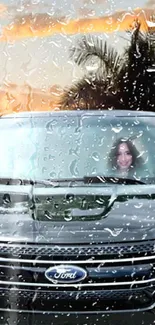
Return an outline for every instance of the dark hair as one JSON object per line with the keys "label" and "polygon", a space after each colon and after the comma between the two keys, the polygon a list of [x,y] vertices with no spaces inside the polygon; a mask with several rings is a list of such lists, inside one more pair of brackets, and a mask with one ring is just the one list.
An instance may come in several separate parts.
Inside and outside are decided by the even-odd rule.
{"label": "dark hair", "polygon": [[117,140],[116,141],[113,145],[110,152],[108,160],[108,166],[109,166],[113,169],[117,170],[118,168],[117,161],[117,157],[119,146],[123,143],[125,143],[128,147],[130,154],[131,152],[132,158],[132,164],[129,169],[134,169],[137,167],[141,167],[143,163],[143,160],[141,156],[140,158],[140,154],[139,152],[136,148],[135,146],[130,139],[124,140],[126,139],[121,138]]}

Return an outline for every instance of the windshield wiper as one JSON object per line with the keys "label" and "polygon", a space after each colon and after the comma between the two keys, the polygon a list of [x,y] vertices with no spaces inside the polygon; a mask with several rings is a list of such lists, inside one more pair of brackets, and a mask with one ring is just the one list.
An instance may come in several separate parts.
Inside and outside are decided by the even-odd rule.
{"label": "windshield wiper", "polygon": [[18,178],[0,177],[0,185],[40,185],[56,187],[60,185],[59,184],[57,181],[53,180],[54,181],[50,180],[37,180],[22,178]]}
{"label": "windshield wiper", "polygon": [[72,185],[77,183],[90,184],[104,184],[108,183],[113,184],[124,184],[128,185],[141,184],[141,185],[145,184],[144,182],[138,179],[126,178],[117,177],[111,176],[85,176],[81,178],[71,177],[73,178],[65,178],[38,180],[19,178],[4,178],[0,177],[0,184],[3,185],[39,185],[51,187],[58,187],[64,184],[64,183],[68,183],[68,186],[72,186]]}
{"label": "windshield wiper", "polygon": [[61,184],[68,183],[69,187],[70,186],[73,184],[79,183],[90,184],[97,184],[101,183],[106,184],[106,183],[117,184],[123,184],[130,185],[139,184],[143,185],[146,183],[138,179],[130,178],[126,178],[110,176],[103,176],[97,175],[95,176],[85,176],[81,178],[71,177],[73,178],[66,178],[50,179],[46,181],[49,182],[49,187],[50,185],[50,181],[52,184],[52,182],[61,186]]}
{"label": "windshield wiper", "polygon": [[106,183],[119,184],[123,184],[130,185],[139,184],[143,185],[146,184],[142,181],[138,179],[130,178],[117,177],[111,176],[85,176],[84,179],[84,183],[91,184]]}

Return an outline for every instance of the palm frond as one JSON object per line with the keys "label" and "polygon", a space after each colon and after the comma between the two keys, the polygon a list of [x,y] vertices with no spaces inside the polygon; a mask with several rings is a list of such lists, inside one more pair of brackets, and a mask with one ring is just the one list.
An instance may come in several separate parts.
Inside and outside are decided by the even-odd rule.
{"label": "palm frond", "polygon": [[77,43],[76,47],[71,48],[70,51],[70,55],[71,59],[74,59],[75,63],[82,66],[86,65],[89,61],[91,59],[94,57],[100,61],[100,66],[99,64],[98,70],[102,68],[103,68],[107,75],[109,73],[116,74],[121,67],[123,62],[122,58],[115,49],[110,46],[108,46],[106,40],[104,43],[101,39],[91,36],[83,36]]}
{"label": "palm frond", "polygon": [[84,77],[76,83],[69,88],[64,90],[64,95],[63,93],[60,103],[62,111],[64,109],[97,109],[106,108],[114,106],[116,100],[116,95],[109,86],[109,81],[107,80],[100,79],[92,80],[87,77]]}

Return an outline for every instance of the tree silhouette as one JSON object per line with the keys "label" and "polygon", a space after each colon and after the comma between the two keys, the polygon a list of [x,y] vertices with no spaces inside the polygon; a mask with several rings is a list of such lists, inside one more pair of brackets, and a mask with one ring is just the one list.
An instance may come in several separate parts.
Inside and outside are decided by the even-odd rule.
{"label": "tree silhouette", "polygon": [[121,95],[122,100],[124,104],[124,107],[129,107],[130,109],[145,110],[155,110],[155,72],[153,69],[149,69],[155,64],[155,48],[153,44],[150,40],[149,32],[143,33],[140,30],[140,23],[137,23],[135,29],[132,33],[130,45],[128,47],[125,51],[124,56],[126,63],[123,68],[120,72],[118,76],[118,82],[117,86]]}
{"label": "tree silhouette", "polygon": [[90,110],[101,109],[120,109],[121,107],[121,103],[119,100],[117,93],[113,92],[111,87],[110,89],[109,84],[109,80],[106,84],[106,81],[99,79],[95,79],[94,81],[90,78],[91,79],[85,78],[83,78],[74,85],[70,87],[71,88],[65,90],[61,101],[60,103],[62,109],[72,110],[73,109],[86,109]]}
{"label": "tree silhouette", "polygon": [[70,57],[74,60],[76,64],[89,67],[92,63],[92,59],[96,60],[97,64],[97,67],[94,72],[93,69],[89,72],[79,81],[73,85],[69,88],[65,90],[60,102],[61,108],[64,109],[108,109],[116,109],[121,107],[121,103],[119,99],[118,93],[116,91],[117,77],[120,73],[121,70],[124,65],[124,61],[112,47],[108,47],[107,42],[104,43],[100,40],[91,36],[85,36],[78,42],[76,47],[71,48],[70,53]]}
{"label": "tree silhouette", "polygon": [[[121,57],[114,48],[108,46],[107,42],[103,42],[98,38],[90,36],[86,36],[82,37],[75,47],[71,48],[70,52],[70,56],[78,65],[86,67],[88,71],[86,75],[79,81],[64,91],[61,101],[62,109],[122,109],[145,110],[155,110],[155,72],[152,68],[155,64],[155,47],[153,42],[151,42],[150,34],[148,30],[142,33],[140,30],[140,23],[135,21],[135,28],[130,32],[131,36],[130,43],[128,47],[124,49],[124,53]],[[93,70],[93,64],[95,68]]]}

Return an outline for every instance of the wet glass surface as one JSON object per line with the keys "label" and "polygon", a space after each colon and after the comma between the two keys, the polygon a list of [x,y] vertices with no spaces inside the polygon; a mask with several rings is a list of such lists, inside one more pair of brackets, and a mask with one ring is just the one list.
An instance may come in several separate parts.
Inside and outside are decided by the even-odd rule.
{"label": "wet glass surface", "polygon": [[64,0],[1,0],[0,6],[0,211],[0,325],[102,325],[153,325],[155,321],[155,202],[155,32],[155,0]]}

